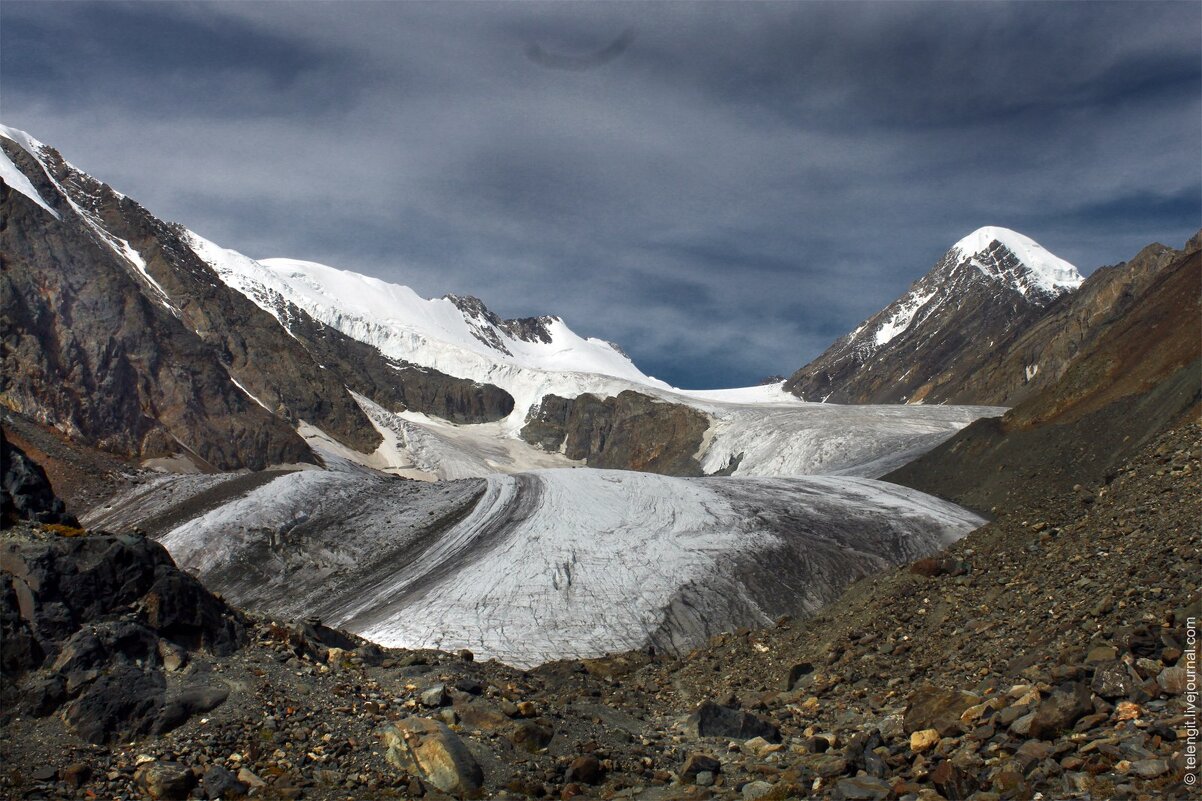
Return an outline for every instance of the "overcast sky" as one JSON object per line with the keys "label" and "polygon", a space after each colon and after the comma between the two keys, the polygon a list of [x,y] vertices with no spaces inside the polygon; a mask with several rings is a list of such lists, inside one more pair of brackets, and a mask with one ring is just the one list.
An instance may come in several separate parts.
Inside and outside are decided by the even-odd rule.
{"label": "overcast sky", "polygon": [[424,295],[475,294],[504,317],[558,313],[579,333],[618,341],[647,372],[684,387],[741,386],[771,373],[790,373],[907,288],[957,239],[983,224],[1015,228],[1088,272],[1128,258],[1152,240],[1179,247],[1202,223],[1202,4],[1196,3],[512,3],[311,3],[81,4],[4,1],[0,6],[0,115],[156,213],[250,256],[310,259],[408,284]]}

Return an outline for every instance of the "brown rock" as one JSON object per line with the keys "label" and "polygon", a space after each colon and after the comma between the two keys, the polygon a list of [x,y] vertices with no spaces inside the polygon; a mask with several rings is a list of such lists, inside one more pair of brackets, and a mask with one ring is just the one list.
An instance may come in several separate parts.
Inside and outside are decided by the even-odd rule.
{"label": "brown rock", "polygon": [[910,749],[917,754],[928,750],[934,747],[941,739],[939,732],[936,729],[932,728],[914,732],[910,736]]}
{"label": "brown rock", "polygon": [[476,760],[461,739],[443,724],[426,719],[413,717],[401,720],[383,730],[381,735],[387,750],[387,759],[404,770],[418,774],[422,780],[447,793],[461,797],[474,793],[480,789],[484,781],[483,772]]}
{"label": "brown rock", "polygon": [[135,781],[146,793],[150,798],[174,801],[186,799],[195,781],[195,776],[190,769],[176,762],[156,762],[145,763],[135,774]]}
{"label": "brown rock", "polygon": [[980,702],[980,698],[973,694],[956,690],[947,690],[925,684],[912,694],[904,718],[904,730],[908,733],[929,729],[936,729],[942,737],[961,733],[961,717],[968,708]]}
{"label": "brown rock", "polygon": [[593,785],[598,784],[603,780],[604,771],[600,762],[596,757],[590,754],[586,754],[574,759],[565,773],[565,781],[569,783],[581,783]]}

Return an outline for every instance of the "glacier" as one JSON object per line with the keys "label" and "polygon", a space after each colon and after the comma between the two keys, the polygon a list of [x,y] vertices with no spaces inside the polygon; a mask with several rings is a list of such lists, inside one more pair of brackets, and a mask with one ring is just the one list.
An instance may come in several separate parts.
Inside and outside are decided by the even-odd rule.
{"label": "glacier", "polygon": [[205,506],[203,496],[219,496],[220,482],[247,482],[247,477],[165,477],[89,517],[85,523],[119,530],[134,519],[167,547],[179,564],[236,603],[283,616],[315,616],[387,646],[468,650],[523,668],[566,657],[592,657],[641,647],[682,654],[714,634],[743,626],[764,626],[782,615],[808,615],[830,602],[853,580],[945,547],[983,522],[967,510],[906,488],[864,478],[828,476],[797,478],[680,478],[626,471],[554,469],[437,483],[416,481],[351,468],[284,472],[234,498]]}

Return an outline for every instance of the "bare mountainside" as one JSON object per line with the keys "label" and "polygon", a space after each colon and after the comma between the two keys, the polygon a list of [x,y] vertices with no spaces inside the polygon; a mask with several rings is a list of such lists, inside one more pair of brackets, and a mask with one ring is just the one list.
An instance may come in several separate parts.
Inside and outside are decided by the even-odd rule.
{"label": "bare mountainside", "polygon": [[[1026,350],[1034,360],[1054,365],[1042,387],[1030,393],[1003,417],[978,421],[930,452],[888,475],[888,479],[948,498],[975,509],[1006,508],[1049,491],[1101,484],[1113,478],[1115,467],[1167,427],[1197,411],[1202,397],[1202,239],[1196,236],[1181,250],[1151,245],[1128,263],[1096,272],[1077,293],[1060,304],[1010,350],[996,357],[1001,364],[1012,354]],[[1082,498],[1092,498],[1092,491],[1085,489]]]}

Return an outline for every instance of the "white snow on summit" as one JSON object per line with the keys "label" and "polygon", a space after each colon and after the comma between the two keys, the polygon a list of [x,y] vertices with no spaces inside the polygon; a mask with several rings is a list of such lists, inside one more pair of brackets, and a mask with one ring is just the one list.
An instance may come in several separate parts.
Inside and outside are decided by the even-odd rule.
{"label": "white snow on summit", "polygon": [[[1032,283],[1049,294],[1056,295],[1068,290],[1076,289],[1084,280],[1074,265],[1054,255],[1038,243],[1022,234],[1002,227],[988,226],[977,229],[957,242],[951,249],[957,251],[988,277],[996,277],[982,262],[981,254],[988,251],[993,242],[999,242],[1019,259],[1028,269]],[[1015,281],[1015,288],[1026,296],[1027,288],[1023,281]]]}
{"label": "white snow on summit", "polygon": [[484,311],[475,312],[472,299],[461,299],[461,306],[450,298],[424,299],[408,287],[313,262],[279,258],[256,260],[219,246],[192,232],[188,232],[189,247],[218,273],[222,280],[287,325],[288,304],[307,312],[312,318],[380,351],[384,356],[437,370],[452,376],[496,385],[515,397],[515,410],[507,424],[510,431],[523,426],[527,410],[547,393],[573,397],[588,391],[607,396],[632,388],[668,390],[668,385],[641,372],[626,355],[604,340],[579,336],[558,317],[538,318],[536,326],[550,336],[548,343],[537,332],[524,339],[488,320]]}

